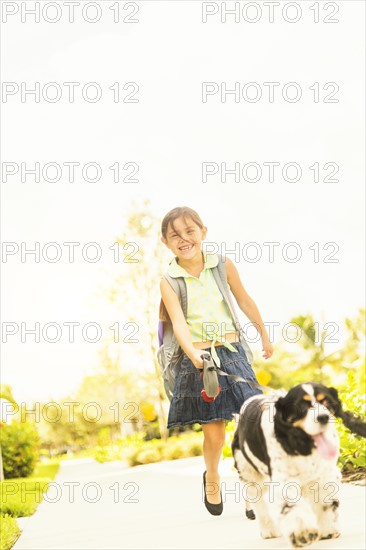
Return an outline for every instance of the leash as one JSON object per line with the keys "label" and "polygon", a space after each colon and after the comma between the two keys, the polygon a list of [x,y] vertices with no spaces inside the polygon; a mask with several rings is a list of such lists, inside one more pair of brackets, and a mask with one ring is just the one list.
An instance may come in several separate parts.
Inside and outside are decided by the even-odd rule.
{"label": "leash", "polygon": [[207,352],[201,355],[203,362],[203,372],[200,373],[201,379],[203,379],[204,388],[201,392],[202,398],[207,402],[213,402],[221,390],[218,380],[218,375],[225,376],[239,382],[244,382],[257,389],[274,392],[273,389],[248,379],[245,379],[237,375],[229,374],[223,371],[223,370],[216,366],[210,354]]}

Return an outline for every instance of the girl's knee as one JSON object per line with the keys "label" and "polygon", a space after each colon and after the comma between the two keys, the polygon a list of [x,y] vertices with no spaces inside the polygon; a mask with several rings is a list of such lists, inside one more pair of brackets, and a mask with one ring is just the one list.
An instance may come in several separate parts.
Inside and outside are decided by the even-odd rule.
{"label": "girl's knee", "polygon": [[225,429],[216,429],[212,428],[214,429],[206,429],[204,432],[204,440],[209,444],[216,447],[216,448],[223,447],[225,443]]}

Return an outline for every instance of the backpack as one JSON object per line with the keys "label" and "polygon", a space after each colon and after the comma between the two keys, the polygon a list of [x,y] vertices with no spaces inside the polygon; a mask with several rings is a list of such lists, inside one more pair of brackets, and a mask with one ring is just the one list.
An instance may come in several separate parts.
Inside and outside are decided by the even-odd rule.
{"label": "backpack", "polygon": [[[165,391],[170,402],[172,400],[175,383],[180,361],[183,357],[184,353],[174,334],[171,321],[159,321],[158,330],[159,346],[157,354],[157,360],[161,370]],[[239,333],[239,341],[243,348],[250,365],[253,361],[253,355],[250,348],[243,335],[227,281],[226,270],[225,257],[217,254],[219,261],[217,266],[211,268],[216,283],[228,307],[236,327]],[[187,317],[187,289],[184,277],[172,277],[166,272],[164,276],[178,296],[184,316]]]}

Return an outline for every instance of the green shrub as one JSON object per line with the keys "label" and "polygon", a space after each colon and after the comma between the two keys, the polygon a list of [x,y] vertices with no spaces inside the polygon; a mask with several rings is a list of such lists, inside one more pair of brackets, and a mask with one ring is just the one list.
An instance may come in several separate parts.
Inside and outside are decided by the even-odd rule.
{"label": "green shrub", "polygon": [[162,439],[154,439],[138,445],[127,454],[127,460],[131,466],[164,460],[174,460],[194,456],[198,456],[202,455],[202,443],[203,439],[201,433],[193,432],[185,432],[178,436],[170,436],[165,443]]}
{"label": "green shrub", "polygon": [[118,455],[120,460],[121,459],[120,454],[116,455],[115,451],[110,449],[109,447],[105,447],[97,446],[93,451],[93,458],[97,461],[101,463],[119,459],[117,457]]}
{"label": "green shrub", "polygon": [[0,517],[1,525],[0,546],[0,550],[9,550],[14,545],[20,534],[20,529],[15,519],[7,514],[3,515],[5,516]]}
{"label": "green shrub", "polygon": [[144,433],[140,432],[127,437],[119,441],[117,445],[106,447],[99,447],[94,450],[93,457],[100,462],[104,462],[110,460],[125,460],[131,466],[144,464],[166,460],[173,460],[182,458],[202,455],[202,447],[203,437],[201,432],[191,431],[186,431],[178,435],[170,436],[166,441],[157,438],[145,440]]}
{"label": "green shrub", "polygon": [[29,477],[34,478],[34,477],[43,478],[49,478],[53,480],[56,476],[60,466],[60,463],[58,459],[51,459],[44,462],[39,462],[36,466],[33,472]]}
{"label": "green shrub", "polygon": [[27,478],[16,478],[14,479],[10,479],[0,482],[0,512],[3,514],[8,514],[13,517],[22,517],[32,515],[41,501],[43,492],[46,491],[50,480],[49,478],[35,478],[31,479]]}
{"label": "green shrub", "polygon": [[47,489],[51,481],[56,475],[59,468],[59,462],[54,459],[43,463],[38,463],[33,473],[34,477],[6,479],[5,481],[0,482],[0,517],[1,525],[0,550],[9,550],[13,546],[20,534],[20,530],[14,517],[23,517],[32,515],[43,498],[43,494]]}
{"label": "green shrub", "polygon": [[163,447],[162,452],[162,460],[173,460],[188,457],[194,456],[198,456],[202,455],[202,446],[203,438],[202,434],[198,434],[194,432],[188,432],[183,435],[170,437],[167,441],[167,444]]}
{"label": "green shrub", "polygon": [[235,430],[236,425],[234,420],[227,422],[226,429],[225,442],[222,453],[223,459],[232,457],[231,444]]}
{"label": "green shrub", "polygon": [[161,461],[161,453],[158,447],[154,447],[153,445],[149,445],[147,448],[140,450],[135,454],[131,455],[131,465],[138,465],[157,462]]}
{"label": "green shrub", "polygon": [[189,456],[188,452],[184,450],[184,446],[181,442],[177,441],[172,441],[168,440],[168,443],[164,449],[162,449],[162,455],[161,459],[166,460],[174,460],[179,459],[185,456]]}
{"label": "green shrub", "polygon": [[[353,434],[345,427],[341,421],[337,420],[338,426],[338,430],[340,437],[340,455],[339,462],[342,467],[347,470],[354,468],[361,467],[366,470],[366,439]],[[366,404],[366,395],[361,391],[364,386],[364,373],[350,371],[348,375],[348,379],[346,387],[342,388],[338,391],[339,397],[341,398],[344,410],[348,410],[356,415],[366,420],[365,406]]]}
{"label": "green shrub", "polygon": [[3,424],[0,430],[1,436],[1,445],[3,461],[4,475],[5,479],[23,477],[30,475],[33,471],[39,457],[39,436],[37,431],[35,425],[27,422],[19,422],[14,420],[9,424]]}
{"label": "green shrub", "polygon": [[94,459],[101,463],[115,460],[127,460],[131,453],[136,453],[143,448],[145,434],[142,432],[136,432],[135,434],[127,436],[122,439],[117,439],[113,445],[103,446],[98,446],[93,449],[92,456]]}

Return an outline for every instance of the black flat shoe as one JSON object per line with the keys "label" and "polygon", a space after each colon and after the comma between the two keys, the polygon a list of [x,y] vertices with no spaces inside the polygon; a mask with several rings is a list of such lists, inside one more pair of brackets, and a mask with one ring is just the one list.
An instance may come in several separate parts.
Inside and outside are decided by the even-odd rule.
{"label": "black flat shoe", "polygon": [[250,510],[246,510],[246,517],[251,520],[255,520],[256,518],[254,511],[252,509]]}
{"label": "black flat shoe", "polygon": [[203,475],[204,491],[204,503],[206,507],[207,510],[213,515],[221,515],[223,511],[223,504],[222,500],[221,489],[220,492],[221,502],[218,504],[213,504],[209,502],[208,502],[206,494],[206,470]]}

